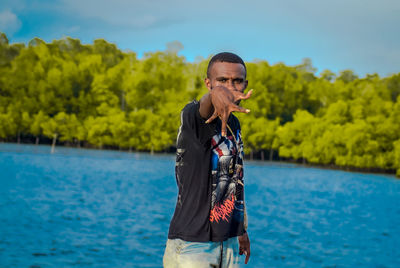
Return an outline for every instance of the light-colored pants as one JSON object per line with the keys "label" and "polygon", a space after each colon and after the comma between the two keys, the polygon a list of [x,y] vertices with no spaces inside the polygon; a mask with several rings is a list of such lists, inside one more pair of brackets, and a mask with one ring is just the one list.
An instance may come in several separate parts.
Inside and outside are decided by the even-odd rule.
{"label": "light-colored pants", "polygon": [[179,239],[168,239],[163,259],[164,268],[203,268],[216,267],[223,268],[227,267],[232,268],[240,267],[239,262],[239,246],[237,237],[233,237],[222,242],[189,242]]}

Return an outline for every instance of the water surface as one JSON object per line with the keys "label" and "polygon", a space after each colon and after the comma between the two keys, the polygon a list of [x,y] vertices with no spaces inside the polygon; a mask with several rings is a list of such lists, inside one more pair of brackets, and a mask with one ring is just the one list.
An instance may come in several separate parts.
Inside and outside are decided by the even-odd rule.
{"label": "water surface", "polygon": [[[177,190],[174,177],[174,156],[99,150],[80,149],[57,147],[55,154],[50,154],[50,146],[0,144],[0,267],[160,267],[170,220],[175,206]],[[248,267],[400,267],[400,181],[393,176],[358,173],[304,167],[296,165],[251,161],[245,161],[245,192],[249,217],[249,231],[252,249],[251,258]]]}

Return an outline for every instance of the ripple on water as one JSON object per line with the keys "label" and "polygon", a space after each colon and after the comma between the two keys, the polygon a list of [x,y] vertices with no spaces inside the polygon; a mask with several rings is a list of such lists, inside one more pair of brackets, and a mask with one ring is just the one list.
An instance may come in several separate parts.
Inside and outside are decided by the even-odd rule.
{"label": "ripple on water", "polygon": [[[174,155],[162,155],[132,154],[120,152],[66,148],[57,148],[57,152],[51,156],[48,146],[21,146],[0,144],[0,171],[5,165],[8,171],[0,179],[0,267],[63,267],[67,266],[88,267],[161,267],[170,219],[175,208],[177,190],[174,175]],[[400,212],[398,198],[400,194],[400,181],[388,176],[307,168],[300,166],[246,161],[246,200],[249,217],[249,233],[252,244],[252,256],[248,267],[380,267],[400,267],[400,254],[397,249],[400,242]]]}

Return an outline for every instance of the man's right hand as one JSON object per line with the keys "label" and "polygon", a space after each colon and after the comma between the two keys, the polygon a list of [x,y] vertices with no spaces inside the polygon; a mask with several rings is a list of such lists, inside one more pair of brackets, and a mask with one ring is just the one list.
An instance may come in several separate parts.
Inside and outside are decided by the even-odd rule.
{"label": "man's right hand", "polygon": [[243,236],[238,236],[239,248],[239,254],[241,255],[245,254],[246,258],[245,259],[245,264],[247,264],[250,257],[250,241],[247,232],[242,235]]}
{"label": "man's right hand", "polygon": [[222,86],[216,86],[209,92],[212,105],[214,109],[214,113],[207,119],[206,124],[212,121],[219,116],[222,122],[221,127],[221,135],[226,137],[226,127],[229,116],[231,112],[239,112],[248,113],[251,111],[239,106],[240,100],[249,99],[252,93],[252,89],[246,94],[242,93],[244,92],[230,90]]}

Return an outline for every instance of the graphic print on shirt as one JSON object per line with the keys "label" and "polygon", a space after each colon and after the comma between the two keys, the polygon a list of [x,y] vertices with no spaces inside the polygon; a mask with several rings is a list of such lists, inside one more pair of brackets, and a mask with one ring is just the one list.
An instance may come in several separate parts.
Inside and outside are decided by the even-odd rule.
{"label": "graphic print on shirt", "polygon": [[219,134],[214,135],[211,141],[212,147],[212,156],[211,160],[212,164],[212,197],[211,204],[210,221],[217,223],[221,221],[230,222],[233,218],[238,222],[243,222],[243,212],[244,208],[243,201],[243,145],[241,137],[240,130],[236,130],[235,139],[229,131],[230,136],[223,137]]}

